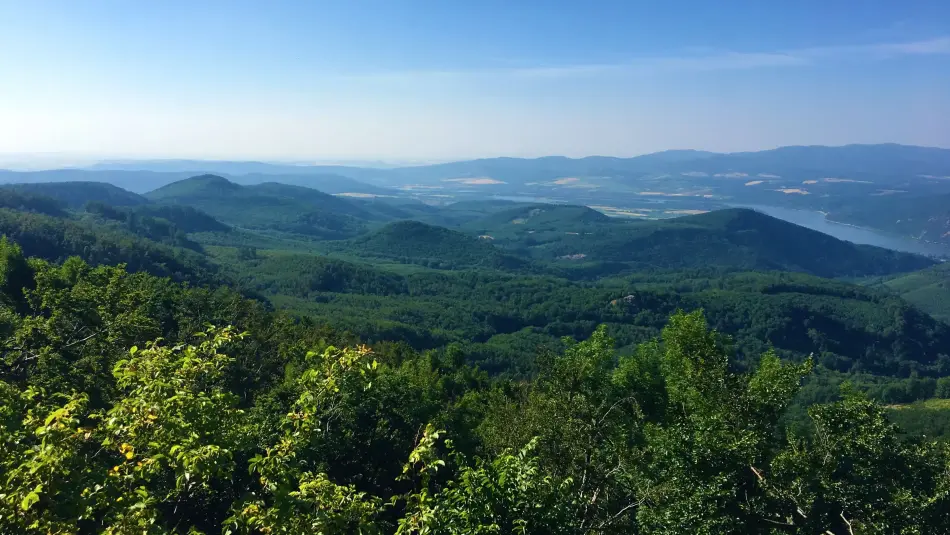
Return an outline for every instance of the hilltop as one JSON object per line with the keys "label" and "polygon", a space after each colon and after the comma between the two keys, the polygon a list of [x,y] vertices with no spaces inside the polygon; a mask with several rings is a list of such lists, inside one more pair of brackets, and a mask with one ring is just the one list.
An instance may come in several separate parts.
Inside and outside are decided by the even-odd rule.
{"label": "hilltop", "polygon": [[574,230],[578,227],[611,225],[620,221],[611,218],[595,210],[585,206],[572,205],[530,204],[500,210],[483,218],[467,223],[466,227],[476,230],[493,231],[502,231],[507,227],[514,225],[520,230],[544,231],[549,230]]}
{"label": "hilltop", "polygon": [[82,181],[84,182],[26,183],[11,184],[0,186],[4,189],[46,196],[55,199],[70,208],[80,208],[91,201],[99,201],[115,206],[131,206],[144,204],[149,201],[144,197],[108,183]]}
{"label": "hilltop", "polygon": [[583,207],[541,205],[524,207],[499,212],[468,224],[469,227],[493,237],[497,245],[540,260],[567,262],[603,262],[617,269],[616,263],[626,264],[626,269],[686,269],[712,267],[743,269],[795,271],[828,277],[879,275],[911,271],[934,265],[933,261],[924,257],[875,247],[854,244],[748,209],[729,209],[656,221],[633,221],[607,217]]}
{"label": "hilltop", "polygon": [[217,175],[200,175],[169,184],[146,194],[147,198],[157,203],[184,205],[199,209],[225,223],[241,227],[288,232],[323,238],[341,238],[354,235],[361,231],[364,221],[375,219],[372,213],[349,201],[309,188],[270,182],[251,186],[243,186]]}

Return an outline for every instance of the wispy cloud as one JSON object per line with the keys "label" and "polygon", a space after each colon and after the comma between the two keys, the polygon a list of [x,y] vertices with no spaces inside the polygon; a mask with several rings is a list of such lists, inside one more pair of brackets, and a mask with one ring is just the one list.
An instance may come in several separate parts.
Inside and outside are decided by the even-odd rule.
{"label": "wispy cloud", "polygon": [[555,79],[593,77],[614,74],[634,75],[639,74],[656,74],[666,72],[694,72],[740,70],[804,66],[837,61],[877,61],[910,56],[937,55],[950,55],[950,36],[918,41],[816,47],[767,52],[714,52],[698,48],[694,54],[644,57],[621,63],[603,63],[469,69],[416,70],[344,75],[344,79],[393,80],[430,79],[460,79],[493,77]]}
{"label": "wispy cloud", "polygon": [[842,60],[846,59],[857,60],[877,60],[888,59],[905,56],[934,55],[941,55],[950,54],[950,36],[925,40],[895,43],[884,43],[861,45],[852,45],[806,48],[790,52],[799,57],[813,59]]}

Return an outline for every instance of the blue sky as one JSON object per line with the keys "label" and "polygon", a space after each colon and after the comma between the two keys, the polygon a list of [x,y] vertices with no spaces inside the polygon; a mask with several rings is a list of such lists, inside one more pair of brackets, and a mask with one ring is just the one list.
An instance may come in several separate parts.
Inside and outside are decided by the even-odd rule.
{"label": "blue sky", "polygon": [[0,153],[57,152],[115,157],[439,160],[480,156],[607,155],[628,156],[675,147],[722,151],[755,150],[784,145],[894,142],[950,147],[950,2],[877,1],[555,2],[246,1],[0,0]]}

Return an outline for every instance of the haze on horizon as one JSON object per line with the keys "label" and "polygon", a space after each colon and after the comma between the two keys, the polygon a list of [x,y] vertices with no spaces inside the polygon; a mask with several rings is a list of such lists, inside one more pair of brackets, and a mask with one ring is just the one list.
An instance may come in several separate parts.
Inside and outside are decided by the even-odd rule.
{"label": "haze on horizon", "polygon": [[725,152],[766,149],[786,145],[896,142],[950,148],[950,4],[939,2],[794,2],[781,6],[757,2],[603,2],[596,5],[538,2],[481,2],[474,4],[406,2],[229,1],[140,3],[100,0],[85,2],[0,0],[0,155],[48,153],[101,158],[181,158],[287,160],[441,160],[496,156],[592,155],[631,156],[663,150],[687,148]]}

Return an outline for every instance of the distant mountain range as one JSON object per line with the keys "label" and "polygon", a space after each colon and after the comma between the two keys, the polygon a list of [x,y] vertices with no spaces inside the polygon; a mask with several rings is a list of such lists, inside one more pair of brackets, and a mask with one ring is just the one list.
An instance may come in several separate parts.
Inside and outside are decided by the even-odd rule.
{"label": "distant mountain range", "polygon": [[[643,218],[660,218],[742,205],[765,205],[820,211],[831,214],[832,219],[920,239],[950,241],[950,218],[939,199],[950,198],[950,149],[891,144],[838,146],[792,146],[763,151],[724,154],[692,150],[671,150],[629,158],[594,156],[579,158],[552,156],[537,158],[491,158],[397,168],[358,167],[337,165],[298,165],[249,161],[155,160],[98,163],[79,169],[62,169],[30,172],[0,171],[0,183],[105,182],[140,195],[184,179],[203,174],[218,175],[241,187],[272,183],[316,189],[329,194],[365,199],[394,197],[440,205],[461,201],[504,198],[529,202],[550,202],[591,206],[607,214]],[[377,202],[378,209],[431,222],[419,205],[398,206]]]}
{"label": "distant mountain range", "polygon": [[879,174],[890,173],[950,176],[950,149],[888,144],[873,145],[819,146],[791,146],[755,152],[719,153],[691,150],[671,150],[627,158],[596,156],[577,158],[554,156],[535,158],[489,158],[438,164],[387,169],[333,165],[294,165],[248,161],[159,160],[98,163],[84,168],[93,171],[109,171],[126,170],[181,173],[203,172],[230,175],[264,174],[293,175],[336,174],[383,185],[411,179],[422,180],[485,176],[501,180],[528,180],[569,175],[589,175],[664,172],[744,172],[750,174],[792,172]]}
{"label": "distant mountain range", "polygon": [[[180,180],[207,173],[217,173],[241,185],[251,185],[278,181],[282,183],[315,188],[329,194],[348,193],[375,195],[391,195],[397,192],[337,174],[307,172],[308,168],[301,168],[305,170],[296,174],[284,174],[253,172],[230,174],[201,170],[186,170],[160,171],[148,169],[120,169],[116,170],[104,169],[63,169],[36,171],[18,171],[0,170],[0,184],[18,184],[80,182],[105,182],[135,193],[143,193],[154,190]],[[231,162],[233,167],[242,165],[242,162]]]}
{"label": "distant mountain range", "polygon": [[[513,187],[550,186],[579,189],[608,186],[605,182],[589,183],[588,179],[609,178],[614,187],[661,176],[696,183],[698,179],[747,178],[774,182],[783,186],[827,178],[870,182],[880,186],[915,180],[942,180],[950,176],[950,149],[882,144],[878,145],[816,146],[794,146],[762,151],[723,154],[690,150],[672,150],[628,158],[593,156],[582,158],[555,156],[529,159],[501,157],[389,169],[332,165],[295,165],[248,161],[152,160],[97,163],[83,168],[25,172],[0,171],[0,182],[101,181],[141,193],[189,176],[208,173],[224,176],[244,185],[273,181],[269,176],[282,175],[281,182],[318,188],[329,193],[348,193],[386,194],[380,187],[396,187],[411,184],[427,184],[453,188],[475,187],[491,190],[502,190]],[[579,182],[553,183],[559,179],[575,179]]]}

